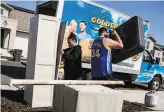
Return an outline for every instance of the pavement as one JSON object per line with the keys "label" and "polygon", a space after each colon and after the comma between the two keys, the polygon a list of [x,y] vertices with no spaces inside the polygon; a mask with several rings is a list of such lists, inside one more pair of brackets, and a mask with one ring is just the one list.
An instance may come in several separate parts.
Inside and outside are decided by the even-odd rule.
{"label": "pavement", "polygon": [[[119,90],[117,91],[122,91],[124,94],[124,100],[132,102],[141,105],[139,104],[144,104],[145,94],[149,91],[143,90]],[[154,94],[157,96],[158,96],[158,103],[156,107],[150,108],[157,111],[164,111],[164,91],[158,91]]]}
{"label": "pavement", "polygon": [[[148,85],[146,84],[135,82],[133,82],[130,87],[118,86],[114,89],[120,91],[124,93],[124,100],[126,100],[134,103],[139,105],[143,104],[142,105],[144,104],[145,95],[148,91]],[[157,97],[158,95],[158,103],[156,107],[150,108],[152,109],[159,112],[164,112],[164,84],[162,84],[160,88],[155,94]]]}
{"label": "pavement", "polygon": [[[10,87],[8,84],[10,79],[25,79],[26,67],[25,63],[15,62],[9,61],[5,61],[1,60],[1,75],[0,73],[1,79],[1,84],[0,89],[3,90],[11,90],[15,91],[24,89],[24,86],[14,86]],[[145,93],[149,92],[148,91],[147,86],[147,84],[144,84],[135,82],[129,87],[119,86],[115,86],[114,89],[120,91],[122,91],[124,93],[123,98],[124,96],[124,100],[125,100],[141,105],[139,104],[144,104]],[[158,105],[152,109],[157,111],[160,112],[164,112],[164,84],[162,84],[160,90],[155,93],[158,97]]]}

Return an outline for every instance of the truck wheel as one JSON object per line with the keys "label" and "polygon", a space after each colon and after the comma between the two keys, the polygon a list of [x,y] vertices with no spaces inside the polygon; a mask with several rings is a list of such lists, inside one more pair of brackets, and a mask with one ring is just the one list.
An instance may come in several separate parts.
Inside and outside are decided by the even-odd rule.
{"label": "truck wheel", "polygon": [[154,77],[148,85],[148,87],[150,90],[154,90],[158,91],[160,87],[161,83],[161,81],[158,77]]}

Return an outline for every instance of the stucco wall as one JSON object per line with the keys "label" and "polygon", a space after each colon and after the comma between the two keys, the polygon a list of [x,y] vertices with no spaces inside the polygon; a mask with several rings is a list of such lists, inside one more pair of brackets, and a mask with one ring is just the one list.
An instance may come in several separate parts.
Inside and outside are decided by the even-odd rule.
{"label": "stucco wall", "polygon": [[[2,9],[3,10],[3,14],[0,16],[7,17],[9,16],[9,10],[6,8],[1,6],[0,9],[1,10]],[[1,14],[1,13],[0,12],[0,14]]]}
{"label": "stucco wall", "polygon": [[28,47],[28,43],[29,35],[28,33],[20,32],[16,32],[15,46],[15,49],[19,49],[23,50],[22,55],[24,58],[27,58]]}

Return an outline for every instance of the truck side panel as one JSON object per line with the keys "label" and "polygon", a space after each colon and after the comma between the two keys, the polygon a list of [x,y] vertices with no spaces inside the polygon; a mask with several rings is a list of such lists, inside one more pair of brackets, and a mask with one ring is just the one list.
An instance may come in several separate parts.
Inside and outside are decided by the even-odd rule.
{"label": "truck side panel", "polygon": [[[63,48],[68,48],[67,43],[66,41],[70,31],[70,29],[73,29],[76,34],[78,39],[80,39],[78,41],[82,48],[82,60],[84,64],[83,65],[84,68],[90,68],[91,52],[91,47],[93,40],[97,38],[98,36],[98,29],[103,26],[107,27],[109,31],[109,29],[113,29],[117,27],[121,24],[128,20],[128,19],[132,17],[114,10],[108,9],[98,5],[92,4],[92,2],[76,1],[65,1],[64,4],[62,16],[61,21],[63,22],[68,21],[66,33],[64,39],[65,37],[65,40],[63,44]],[[115,72],[119,72],[135,74],[139,74],[141,66],[142,61],[143,53],[140,53],[135,56],[121,62],[117,64],[113,64],[113,71]],[[148,31],[148,24],[147,22],[143,22],[144,25],[145,39]],[[80,21],[85,21],[86,23],[86,29],[82,29],[80,26]],[[86,34],[84,35],[80,34],[82,30],[86,30]]]}

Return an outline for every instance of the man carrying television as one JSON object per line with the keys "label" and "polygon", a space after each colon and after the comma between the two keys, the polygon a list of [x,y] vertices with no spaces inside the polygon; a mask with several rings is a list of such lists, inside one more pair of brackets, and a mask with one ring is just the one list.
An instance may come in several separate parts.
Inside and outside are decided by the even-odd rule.
{"label": "man carrying television", "polygon": [[[112,80],[112,57],[111,50],[114,49],[121,49],[123,48],[123,44],[122,41],[119,36],[115,30],[111,30],[109,31],[109,35],[107,35],[107,29],[104,27],[103,27],[99,29],[98,36],[100,36],[96,39],[94,41],[92,45],[91,52],[92,57],[91,60],[91,72],[92,80]],[[114,41],[112,38],[111,37],[117,38]]]}

